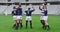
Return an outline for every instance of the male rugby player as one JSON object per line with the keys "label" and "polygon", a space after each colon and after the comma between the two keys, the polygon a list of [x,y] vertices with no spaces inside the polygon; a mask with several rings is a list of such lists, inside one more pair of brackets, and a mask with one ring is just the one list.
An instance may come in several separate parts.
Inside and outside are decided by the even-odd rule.
{"label": "male rugby player", "polygon": [[20,28],[22,28],[22,11],[21,4],[17,5],[17,6],[16,10],[17,8],[17,13],[18,25],[18,27],[20,23]]}
{"label": "male rugby player", "polygon": [[17,18],[16,7],[14,5],[13,9],[14,9],[12,12],[13,17],[14,21],[14,23],[13,28],[17,29]]}
{"label": "male rugby player", "polygon": [[46,3],[43,3],[40,9],[40,6],[39,8],[41,11],[41,18],[40,19],[43,26],[43,29],[48,29],[49,31],[50,28],[47,22],[48,17],[48,13],[46,5]]}
{"label": "male rugby player", "polygon": [[31,9],[29,7],[28,10],[25,11],[26,15],[26,27],[27,29],[28,22],[29,20],[30,24],[30,28],[32,28],[32,20],[31,15],[34,10],[35,10],[32,6],[33,10],[29,10]]}

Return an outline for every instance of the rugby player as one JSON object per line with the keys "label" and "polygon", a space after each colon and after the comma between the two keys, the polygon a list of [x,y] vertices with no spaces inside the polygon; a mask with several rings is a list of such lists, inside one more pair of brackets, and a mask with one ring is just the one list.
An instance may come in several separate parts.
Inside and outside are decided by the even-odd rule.
{"label": "rugby player", "polygon": [[43,29],[46,29],[44,30],[48,29],[49,31],[50,28],[48,23],[47,22],[48,16],[47,5],[46,7],[47,3],[43,3],[40,9],[40,6],[39,8],[41,11],[41,15],[40,20],[43,26]]}
{"label": "rugby player", "polygon": [[30,23],[30,28],[32,28],[32,20],[31,15],[34,10],[35,10],[32,6],[33,10],[30,9],[32,8],[27,8],[29,9],[25,11],[26,15],[26,29],[29,21]]}
{"label": "rugby player", "polygon": [[14,20],[14,23],[13,28],[17,29],[17,18],[16,7],[14,5],[13,9],[15,10],[12,11],[12,15]]}
{"label": "rugby player", "polygon": [[17,13],[18,25],[18,27],[20,23],[20,28],[22,28],[22,11],[21,4],[18,4],[16,8],[17,9]]}

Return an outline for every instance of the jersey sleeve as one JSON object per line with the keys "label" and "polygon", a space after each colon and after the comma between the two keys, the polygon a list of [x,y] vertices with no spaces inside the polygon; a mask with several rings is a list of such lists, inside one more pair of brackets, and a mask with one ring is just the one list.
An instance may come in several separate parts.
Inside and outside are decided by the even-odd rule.
{"label": "jersey sleeve", "polygon": [[31,12],[35,11],[36,10],[31,10]]}
{"label": "jersey sleeve", "polygon": [[41,10],[42,10],[40,7],[38,8]]}
{"label": "jersey sleeve", "polygon": [[13,10],[11,14],[14,15],[14,11]]}
{"label": "jersey sleeve", "polygon": [[13,12],[13,10],[11,14],[15,13]]}

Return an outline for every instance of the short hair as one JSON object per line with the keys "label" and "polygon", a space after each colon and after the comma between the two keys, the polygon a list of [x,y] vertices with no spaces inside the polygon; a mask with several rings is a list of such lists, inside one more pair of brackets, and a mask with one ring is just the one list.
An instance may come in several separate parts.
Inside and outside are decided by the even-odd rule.
{"label": "short hair", "polygon": [[44,0],[42,1],[46,1],[48,0]]}
{"label": "short hair", "polygon": [[21,5],[18,6],[21,7]]}
{"label": "short hair", "polygon": [[47,3],[45,2],[41,4],[47,5]]}
{"label": "short hair", "polygon": [[21,3],[17,4],[20,6],[18,7],[21,7]]}
{"label": "short hair", "polygon": [[44,4],[45,5],[47,5],[46,1]]}
{"label": "short hair", "polygon": [[27,9],[30,10],[30,8]]}
{"label": "short hair", "polygon": [[16,9],[15,5],[13,8],[14,9]]}
{"label": "short hair", "polygon": [[20,7],[21,7],[21,3],[16,4]]}

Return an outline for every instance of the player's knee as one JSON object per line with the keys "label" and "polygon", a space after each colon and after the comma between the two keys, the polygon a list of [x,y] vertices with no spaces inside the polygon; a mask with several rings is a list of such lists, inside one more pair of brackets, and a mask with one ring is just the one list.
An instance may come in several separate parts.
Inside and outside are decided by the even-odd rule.
{"label": "player's knee", "polygon": [[41,22],[42,24],[42,20],[40,20]]}
{"label": "player's knee", "polygon": [[28,20],[25,21],[28,22]]}
{"label": "player's knee", "polygon": [[18,23],[19,23],[19,20],[15,21]]}
{"label": "player's knee", "polygon": [[32,23],[32,21],[29,22]]}
{"label": "player's knee", "polygon": [[48,25],[47,21],[45,25]]}

